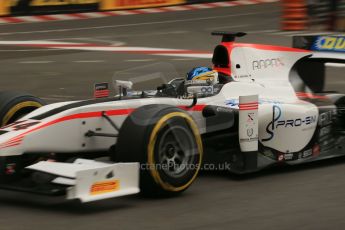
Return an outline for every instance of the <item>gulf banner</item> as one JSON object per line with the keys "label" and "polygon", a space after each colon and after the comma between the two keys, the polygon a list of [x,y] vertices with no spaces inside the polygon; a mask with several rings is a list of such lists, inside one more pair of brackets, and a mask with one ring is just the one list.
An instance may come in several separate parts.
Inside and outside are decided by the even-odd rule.
{"label": "gulf banner", "polygon": [[100,9],[103,10],[114,10],[127,9],[142,8],[159,7],[164,6],[177,5],[185,3],[185,0],[101,0]]}

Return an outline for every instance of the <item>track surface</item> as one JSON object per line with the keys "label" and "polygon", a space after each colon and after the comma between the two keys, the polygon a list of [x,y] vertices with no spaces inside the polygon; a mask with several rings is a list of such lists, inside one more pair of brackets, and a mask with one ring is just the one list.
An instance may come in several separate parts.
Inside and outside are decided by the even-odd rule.
{"label": "track surface", "polygon": [[[0,191],[0,229],[51,229],[156,229],[330,229],[342,229],[345,225],[345,179],[345,159],[341,158],[308,165],[267,170],[263,172],[239,178],[224,173],[204,172],[191,188],[180,197],[168,199],[146,199],[136,196],[108,200],[84,205],[77,202],[5,191]],[[211,51],[220,38],[208,36],[212,30],[250,31],[250,35],[242,39],[243,41],[284,45],[291,45],[291,33],[279,33],[279,4],[264,4],[259,5],[146,15],[135,15],[87,20],[13,25],[0,25],[0,41],[47,40],[104,44],[121,44],[129,46],[201,50]],[[210,60],[203,59],[106,52],[55,50],[40,48],[9,46],[0,46],[0,89],[23,90],[44,97],[51,102],[85,98],[91,96],[93,82],[109,81],[115,72],[137,66],[151,64],[157,62],[168,62],[174,65],[178,73],[183,74],[195,66],[210,65]],[[345,81],[341,74],[342,68],[329,68],[328,75],[327,88],[345,92]]]}

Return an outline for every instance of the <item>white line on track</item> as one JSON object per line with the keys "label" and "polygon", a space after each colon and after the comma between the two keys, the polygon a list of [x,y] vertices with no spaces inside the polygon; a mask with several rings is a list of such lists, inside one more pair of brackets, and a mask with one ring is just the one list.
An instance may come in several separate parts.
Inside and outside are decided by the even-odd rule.
{"label": "white line on track", "polygon": [[129,60],[125,60],[125,62],[148,62],[155,61],[155,59],[127,59]]}
{"label": "white line on track", "polygon": [[22,61],[18,63],[22,64],[46,64],[56,62],[54,61]]}
{"label": "white line on track", "polygon": [[182,54],[172,54],[174,53],[165,54],[161,53],[163,54],[155,54],[153,55],[168,56],[184,57],[189,58],[202,58],[207,59],[212,58],[213,55],[211,53],[209,54],[200,54],[196,53],[194,54],[192,53],[188,54],[190,53]]}
{"label": "white line on track", "polygon": [[218,16],[203,17],[187,19],[178,19],[174,20],[158,21],[149,22],[137,23],[126,24],[114,25],[99,26],[89,27],[79,27],[66,29],[48,30],[27,31],[23,32],[12,32],[0,33],[1,37],[2,36],[21,34],[33,34],[42,33],[59,32],[80,31],[85,30],[100,29],[115,28],[139,26],[152,25],[162,24],[175,23],[187,22],[198,21],[209,20],[223,18],[232,18],[242,16],[257,15],[261,15],[265,13],[281,12],[279,11],[266,11],[264,12],[258,12],[248,13],[234,14]]}
{"label": "white line on track", "polygon": [[173,58],[175,59],[171,59],[171,61],[191,61],[200,60],[200,58]]}
{"label": "white line on track", "polygon": [[48,97],[57,98],[75,98],[75,96],[67,95],[48,95]]}
{"label": "white line on track", "polygon": [[251,26],[248,24],[243,24],[241,25],[225,26],[216,27],[208,28],[208,30],[210,30],[213,31],[211,30],[225,29],[239,28]]}
{"label": "white line on track", "polygon": [[76,63],[98,63],[107,62],[104,60],[79,60],[75,61],[72,62]]}
{"label": "white line on track", "polygon": [[273,29],[268,29],[266,30],[256,30],[246,31],[246,33],[251,34],[257,34],[270,33],[274,33],[279,32],[279,30]]}

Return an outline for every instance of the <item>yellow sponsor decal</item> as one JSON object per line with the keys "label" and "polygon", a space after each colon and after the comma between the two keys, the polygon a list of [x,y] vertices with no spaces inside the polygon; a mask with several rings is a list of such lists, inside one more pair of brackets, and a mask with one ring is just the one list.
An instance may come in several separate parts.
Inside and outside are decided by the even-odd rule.
{"label": "yellow sponsor decal", "polygon": [[30,4],[30,6],[52,6],[69,5],[76,5],[93,4],[98,3],[101,1],[99,0],[32,0]]}
{"label": "yellow sponsor decal", "polygon": [[319,37],[316,42],[313,48],[315,49],[313,50],[327,50],[340,51],[344,51],[345,49],[345,37]]}
{"label": "yellow sponsor decal", "polygon": [[102,0],[101,3],[101,10],[110,10],[123,9],[142,8],[155,7],[172,5],[176,5],[185,3],[185,0]]}
{"label": "yellow sponsor decal", "polygon": [[93,195],[97,195],[112,192],[116,191],[120,189],[120,184],[119,180],[110,180],[108,181],[104,181],[95,183],[91,186],[90,190],[90,194]]}

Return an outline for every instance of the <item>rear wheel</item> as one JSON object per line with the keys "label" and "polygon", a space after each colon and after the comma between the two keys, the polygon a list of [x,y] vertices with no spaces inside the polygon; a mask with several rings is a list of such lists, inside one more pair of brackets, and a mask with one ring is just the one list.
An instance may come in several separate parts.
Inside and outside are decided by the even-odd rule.
{"label": "rear wheel", "polygon": [[16,92],[6,91],[2,91],[4,92],[0,92],[0,127],[4,126],[8,124],[12,123],[17,120],[38,108],[44,105],[45,103],[44,101],[38,98],[28,94]]}
{"label": "rear wheel", "polygon": [[336,101],[337,111],[338,114],[336,115],[338,116],[337,123],[338,121],[337,126],[340,127],[341,127],[341,131],[345,132],[345,97],[341,97],[340,99]]}
{"label": "rear wheel", "polygon": [[119,137],[116,146],[116,152],[113,153],[113,159],[120,162],[140,162],[141,166],[140,187],[143,193],[149,195],[171,195],[179,193],[187,189],[195,179],[198,173],[202,159],[203,149],[200,135],[196,124],[189,114],[178,108],[164,105],[148,105],[140,108],[133,112],[126,120],[121,128]]}

